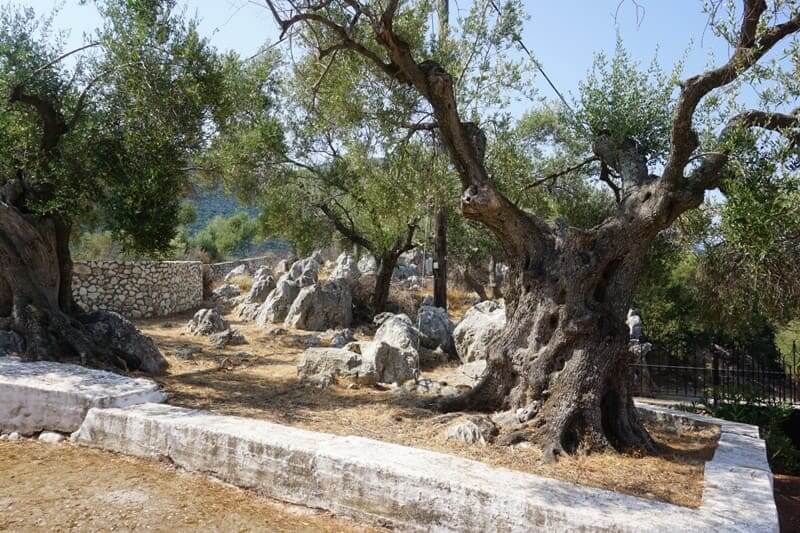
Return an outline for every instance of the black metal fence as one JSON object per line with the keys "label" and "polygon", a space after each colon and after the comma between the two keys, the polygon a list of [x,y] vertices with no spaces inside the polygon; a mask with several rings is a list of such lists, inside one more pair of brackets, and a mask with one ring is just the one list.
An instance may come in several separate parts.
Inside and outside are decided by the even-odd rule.
{"label": "black metal fence", "polygon": [[655,350],[649,353],[644,360],[635,365],[634,395],[645,397],[671,399],[697,400],[708,398],[719,400],[740,400],[744,398],[755,401],[800,404],[800,383],[797,373],[797,345],[795,341],[790,359],[784,362],[766,362],[746,354],[716,350],[689,358],[677,358],[669,354]]}

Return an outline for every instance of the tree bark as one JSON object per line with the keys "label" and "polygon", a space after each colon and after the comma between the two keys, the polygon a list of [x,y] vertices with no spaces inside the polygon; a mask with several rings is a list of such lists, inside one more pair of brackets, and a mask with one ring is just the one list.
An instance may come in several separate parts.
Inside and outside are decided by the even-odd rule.
{"label": "tree bark", "polygon": [[550,255],[530,265],[515,264],[507,286],[507,327],[493,343],[487,372],[472,391],[465,396],[441,400],[439,407],[445,411],[471,409],[482,410],[515,410],[521,422],[516,430],[501,437],[500,443],[510,444],[523,439],[536,441],[551,459],[560,454],[608,448],[652,448],[652,443],[634,408],[631,392],[632,355],[628,349],[628,330],[625,319],[649,241],[645,236],[630,248],[614,243],[607,249],[595,233],[574,231],[562,236],[560,249],[553,249]]}
{"label": "tree bark", "polygon": [[[0,329],[13,331],[23,339],[25,346],[24,356],[30,359],[60,361],[77,358],[81,363],[104,367],[112,366],[128,370],[143,368],[143,354],[124,352],[119,346],[113,347],[97,339],[81,321],[82,311],[73,301],[71,289],[72,263],[68,246],[69,224],[48,217],[42,218],[23,213],[16,207],[0,201],[0,303],[5,302],[6,312],[0,315]],[[167,362],[149,352],[147,365],[155,365],[162,369]]]}
{"label": "tree bark", "polygon": [[483,284],[473,275],[471,270],[470,265],[466,265],[463,269],[463,276],[464,282],[469,289],[476,293],[481,301],[487,300],[487,294]]}
{"label": "tree bark", "polygon": [[503,298],[503,295],[501,285],[498,281],[497,270],[497,262],[494,255],[490,255],[489,262],[489,276],[488,283],[489,295],[491,299],[498,299]]}
{"label": "tree bark", "polygon": [[433,294],[434,306],[447,309],[447,210],[443,206],[437,209],[435,217],[435,234],[434,247],[433,270]]}
{"label": "tree bark", "polygon": [[[613,190],[617,211],[591,230],[571,228],[561,221],[552,222],[518,207],[496,187],[484,162],[487,139],[476,123],[461,120],[452,76],[434,60],[417,61],[412,47],[393,27],[400,3],[392,0],[379,15],[348,1],[358,17],[370,20],[360,28],[372,34],[385,53],[383,57],[361,41],[361,35],[312,9],[287,2],[288,19],[275,7],[275,0],[266,1],[284,33],[297,24],[322,24],[338,38],[337,48],[357,53],[390,78],[413,87],[428,104],[438,134],[462,183],[461,214],[484,224],[502,244],[512,273],[505,284],[508,323],[504,331],[492,344],[486,372],[468,394],[439,400],[442,409],[514,409],[520,422],[517,430],[500,438],[505,444],[528,438],[537,442],[551,459],[564,452],[612,448],[652,448],[652,442],[637,415],[632,398],[632,369],[625,318],[646,252],[658,233],[671,226],[679,215],[702,204],[705,192],[719,186],[731,152],[727,136],[742,128],[758,127],[777,131],[800,145],[800,110],[786,113],[746,111],[732,117],[720,134],[720,151],[696,155],[700,162],[691,166],[701,138],[693,127],[693,117],[702,100],[713,91],[731,84],[780,42],[800,31],[800,13],[791,12],[783,23],[762,25],[761,17],[769,9],[765,0],[742,0],[744,10],[736,46],[726,63],[683,81],[672,118],[669,154],[660,177],[648,174],[647,161],[632,138],[618,144],[606,133],[599,133],[590,149],[601,166],[600,178]],[[626,186],[624,191],[611,180],[611,173]]]}
{"label": "tree bark", "polygon": [[372,298],[371,305],[374,314],[385,312],[388,301],[393,273],[398,261],[400,253],[395,250],[391,250],[376,258],[377,264],[375,287]]}

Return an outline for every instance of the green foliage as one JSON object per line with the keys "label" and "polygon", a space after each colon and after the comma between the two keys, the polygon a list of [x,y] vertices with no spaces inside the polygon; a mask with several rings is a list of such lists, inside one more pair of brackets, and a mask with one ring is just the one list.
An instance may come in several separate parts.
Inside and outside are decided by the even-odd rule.
{"label": "green foliage", "polygon": [[187,184],[186,168],[204,144],[204,133],[221,86],[217,57],[197,32],[195,22],[184,19],[173,0],[101,0],[96,4],[103,18],[103,26],[92,39],[95,44],[86,50],[71,70],[56,58],[64,52],[59,39],[52,37],[47,20],[38,19],[31,9],[6,9],[0,17],[0,92],[7,94],[20,83],[26,92],[47,100],[64,118],[69,127],[56,149],[47,153],[38,149],[41,133],[37,117],[25,106],[0,98],[0,170],[4,180],[21,172],[34,194],[26,195],[27,209],[42,216],[55,215],[67,220],[86,221],[102,225],[127,252],[169,253],[181,210],[180,197]]}
{"label": "green foliage", "polygon": [[[787,372],[792,371],[795,376],[800,372],[800,353],[794,353],[794,345],[798,344],[797,349],[800,350],[800,320],[794,320],[776,329],[775,343],[782,357],[783,365]],[[796,362],[797,367],[794,366]]]}
{"label": "green foliage", "polygon": [[71,254],[73,259],[77,261],[104,260],[113,260],[119,258],[119,247],[115,244],[111,232],[107,231],[102,231],[98,232],[85,232],[72,239],[71,244]]}
{"label": "green foliage", "polygon": [[192,244],[208,254],[211,260],[216,261],[239,256],[251,245],[258,232],[257,222],[246,213],[241,212],[227,218],[219,217],[213,218],[206,227],[190,240]]}
{"label": "green foliage", "polygon": [[[672,72],[665,72],[655,58],[646,70],[642,70],[629,54],[618,35],[614,56],[609,59],[603,52],[596,56],[592,68],[587,77],[580,85],[579,107],[574,119],[576,131],[586,135],[586,144],[590,145],[593,138],[603,132],[607,132],[619,147],[625,139],[634,139],[638,144],[641,153],[651,161],[662,160],[668,150],[670,127],[674,104],[674,93],[682,65],[677,65]],[[583,125],[589,126],[587,132]]]}

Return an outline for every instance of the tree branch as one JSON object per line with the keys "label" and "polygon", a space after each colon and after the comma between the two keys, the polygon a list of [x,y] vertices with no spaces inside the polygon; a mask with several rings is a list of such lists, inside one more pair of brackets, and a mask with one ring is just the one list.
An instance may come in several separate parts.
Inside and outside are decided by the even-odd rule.
{"label": "tree branch", "polygon": [[23,85],[17,85],[13,89],[9,97],[10,103],[20,102],[30,107],[38,114],[42,128],[42,138],[40,144],[40,148],[44,157],[48,158],[53,151],[57,146],[61,138],[67,131],[67,125],[63,115],[51,101],[42,98],[37,95],[25,93]]}
{"label": "tree branch", "polygon": [[329,206],[322,204],[317,204],[316,206],[331,222],[334,226],[342,235],[353,243],[375,253],[375,247],[373,243],[367,239],[356,230],[354,226],[349,226],[344,223]]}
{"label": "tree branch", "polygon": [[596,155],[585,159],[579,163],[565,169],[545,176],[537,179],[523,188],[522,192],[542,185],[548,182],[581,169],[593,162],[600,160]]}
{"label": "tree branch", "polygon": [[729,159],[732,148],[724,145],[729,136],[742,128],[758,127],[779,133],[787,138],[794,147],[800,146],[800,107],[790,114],[752,110],[742,112],[731,118],[720,134],[718,140],[723,146],[722,150],[707,155],[689,176],[688,180],[693,189],[708,190],[719,186],[722,172]]}
{"label": "tree branch", "polygon": [[693,129],[692,123],[695,110],[702,99],[713,90],[729,84],[754,65],[782,39],[800,30],[800,13],[796,14],[786,22],[771,27],[763,32],[760,36],[756,35],[761,18],[767,6],[764,0],[743,0],[745,9],[736,49],[729,59],[724,65],[688,79],[683,83],[681,92],[673,118],[671,133],[671,151],[663,173],[663,178],[673,189],[679,186],[683,178],[683,172],[693,152],[699,145],[699,139]]}
{"label": "tree branch", "polygon": [[461,199],[462,212],[467,216],[480,221],[489,227],[512,253],[520,257],[527,257],[544,247],[551,230],[544,221],[524,212],[498,191],[490,179],[484,164],[485,137],[477,126],[461,121],[450,75],[434,61],[415,62],[409,45],[393,29],[394,18],[399,8],[399,0],[390,0],[379,18],[369,12],[357,0],[343,0],[356,13],[363,12],[368,18],[377,41],[386,50],[389,61],[384,61],[376,53],[355,40],[352,32],[310,7],[298,8],[291,3],[293,13],[287,18],[282,18],[272,0],[267,0],[270,9],[284,33],[299,22],[313,22],[328,28],[339,37],[341,48],[353,50],[372,62],[390,77],[413,86],[429,103],[443,143],[460,178],[464,192]]}

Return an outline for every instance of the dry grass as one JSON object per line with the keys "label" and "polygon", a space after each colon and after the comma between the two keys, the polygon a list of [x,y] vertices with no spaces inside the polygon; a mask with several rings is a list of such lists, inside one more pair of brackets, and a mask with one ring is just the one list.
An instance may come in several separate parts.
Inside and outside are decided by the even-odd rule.
{"label": "dry grass", "polygon": [[335,532],[372,530],[349,521],[336,518],[329,514],[280,504],[251,492],[220,483],[200,475],[187,473],[163,464],[68,444],[46,445],[31,441],[0,442],[0,531],[31,532],[54,531],[154,531],[175,532],[214,531]]}
{"label": "dry grass", "polygon": [[238,286],[242,293],[243,294],[250,290],[254,282],[253,277],[249,274],[242,274],[231,277],[226,283]]}
{"label": "dry grass", "polygon": [[[339,435],[356,435],[453,454],[493,465],[692,507],[698,506],[701,500],[704,462],[713,455],[717,434],[713,432],[685,434],[679,437],[652,430],[660,448],[658,455],[644,456],[637,454],[599,454],[566,458],[555,464],[543,464],[541,452],[535,447],[466,446],[444,441],[447,418],[417,407],[411,401],[386,390],[337,386],[322,390],[302,385],[296,380],[296,365],[303,348],[303,338],[314,334],[309,332],[291,331],[286,335],[275,336],[251,323],[230,321],[245,334],[250,344],[217,350],[212,347],[207,338],[182,335],[182,328],[190,314],[178,317],[140,321],[139,326],[155,340],[170,361],[171,367],[159,380],[168,392],[170,404],[205,409],[225,414],[256,418]],[[175,356],[175,350],[182,346],[193,346],[202,350],[190,360],[182,360]],[[433,378],[440,377],[452,369],[441,368],[423,374]]]}

